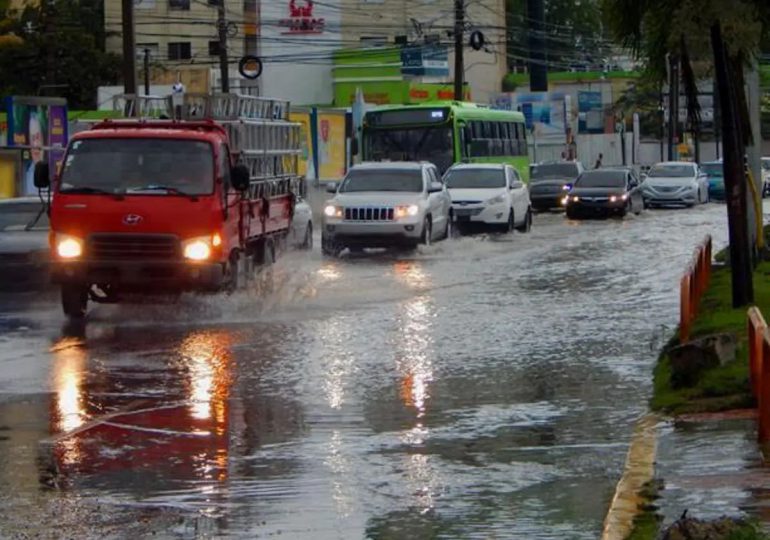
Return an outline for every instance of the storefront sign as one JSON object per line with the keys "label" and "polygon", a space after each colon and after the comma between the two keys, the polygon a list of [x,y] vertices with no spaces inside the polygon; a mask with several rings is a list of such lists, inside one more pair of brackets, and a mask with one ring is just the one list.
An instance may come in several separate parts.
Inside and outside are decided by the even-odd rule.
{"label": "storefront sign", "polygon": [[279,21],[279,27],[287,28],[281,34],[318,34],[323,33],[325,26],[325,18],[317,18],[313,16],[314,4],[312,0],[290,0],[288,5],[289,13],[289,18],[284,18]]}

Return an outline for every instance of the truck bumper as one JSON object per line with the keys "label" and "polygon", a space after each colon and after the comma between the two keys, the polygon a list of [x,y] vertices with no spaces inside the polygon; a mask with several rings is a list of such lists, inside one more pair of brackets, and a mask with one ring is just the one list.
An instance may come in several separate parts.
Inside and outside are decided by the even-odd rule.
{"label": "truck bumper", "polygon": [[126,261],[74,261],[72,262],[56,262],[52,264],[51,273],[53,283],[70,283],[111,285],[123,290],[133,290],[141,292],[198,290],[203,291],[219,290],[224,283],[225,269],[224,263],[148,262]]}

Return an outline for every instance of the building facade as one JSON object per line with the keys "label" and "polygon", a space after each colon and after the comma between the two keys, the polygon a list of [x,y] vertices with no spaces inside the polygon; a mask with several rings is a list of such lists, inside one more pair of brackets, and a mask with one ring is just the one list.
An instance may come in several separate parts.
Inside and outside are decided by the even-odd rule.
{"label": "building facade", "polygon": [[[410,0],[339,0],[342,14],[342,40],[346,47],[353,47],[400,44],[408,46],[428,43],[447,48],[448,74],[436,77],[422,76],[419,82],[426,83],[450,82],[454,80],[454,0],[425,0],[417,2]],[[490,98],[501,91],[502,80],[507,71],[505,40],[505,0],[480,0],[476,2],[466,2],[464,44],[464,79],[470,86],[472,101],[488,103]],[[471,35],[478,31],[483,35],[484,45],[476,51],[470,45]]]}

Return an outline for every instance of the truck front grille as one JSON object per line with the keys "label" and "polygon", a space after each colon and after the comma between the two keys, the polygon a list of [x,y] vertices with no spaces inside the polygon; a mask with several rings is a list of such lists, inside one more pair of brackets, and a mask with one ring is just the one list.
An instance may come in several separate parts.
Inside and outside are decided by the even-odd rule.
{"label": "truck front grille", "polygon": [[164,261],[179,259],[181,255],[179,239],[173,235],[139,234],[94,234],[89,237],[87,253],[90,258],[97,260],[141,260]]}
{"label": "truck front grille", "polygon": [[347,221],[394,221],[394,208],[390,207],[366,207],[364,208],[345,208],[345,215],[344,219]]}

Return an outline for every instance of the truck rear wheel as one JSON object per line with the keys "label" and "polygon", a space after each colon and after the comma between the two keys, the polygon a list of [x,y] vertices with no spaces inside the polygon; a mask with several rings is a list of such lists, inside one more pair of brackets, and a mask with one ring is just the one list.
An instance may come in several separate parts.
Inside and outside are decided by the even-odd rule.
{"label": "truck rear wheel", "polygon": [[81,319],[86,315],[88,300],[88,287],[78,284],[63,284],[61,288],[61,298],[63,310],[66,316],[75,319]]}

